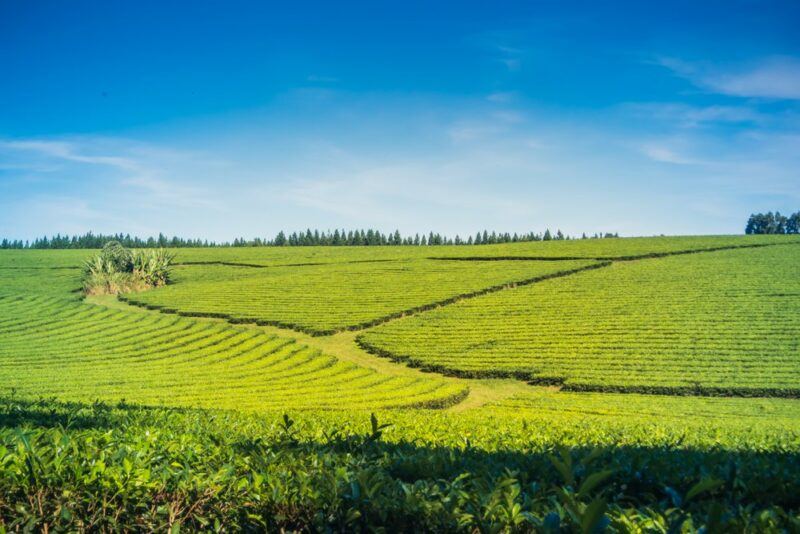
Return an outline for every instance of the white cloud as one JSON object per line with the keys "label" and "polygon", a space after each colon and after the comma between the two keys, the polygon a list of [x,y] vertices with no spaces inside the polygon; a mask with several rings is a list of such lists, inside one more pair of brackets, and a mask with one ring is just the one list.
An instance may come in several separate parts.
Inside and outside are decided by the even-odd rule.
{"label": "white cloud", "polygon": [[[793,202],[800,194],[800,140],[788,122],[775,129],[772,116],[762,117],[755,105],[694,107],[675,104],[635,107],[648,121],[615,107],[603,114],[562,119],[504,102],[486,102],[486,96],[444,108],[440,101],[422,102],[417,94],[413,100],[383,98],[379,103],[342,96],[332,113],[284,120],[287,108],[237,116],[237,121],[193,122],[183,130],[157,131],[155,139],[169,139],[170,146],[191,148],[169,149],[163,141],[141,142],[109,138],[82,138],[10,140],[0,143],[0,163],[10,167],[1,176],[19,183],[22,172],[49,178],[29,187],[5,184],[0,202],[0,226],[10,235],[24,237],[59,231],[163,232],[221,240],[241,236],[270,236],[282,229],[377,226],[386,231],[468,233],[484,227],[513,232],[559,227],[569,233],[611,231],[632,234],[740,231],[742,209],[756,209],[749,200],[764,193]],[[691,126],[735,122],[736,128],[703,128]],[[714,206],[697,204],[697,198],[714,198]]]}
{"label": "white cloud", "polygon": [[[83,137],[67,140],[51,140],[31,139],[0,141],[0,150],[14,152],[32,165],[45,161],[60,161],[79,167],[106,167],[108,171],[85,169],[86,177],[97,175],[107,188],[114,183],[132,189],[134,194],[145,193],[143,199],[148,204],[213,208],[215,204],[201,189],[182,182],[179,175],[187,167],[186,163],[198,155],[162,149],[145,144],[123,139],[92,137]],[[57,167],[49,170],[51,174],[74,174],[76,169],[61,169]],[[24,153],[33,153],[33,159],[25,159]],[[175,175],[167,178],[171,170]]]}
{"label": "white cloud", "polygon": [[432,211],[474,213],[501,212],[508,216],[529,216],[529,207],[519,202],[510,195],[486,195],[479,184],[475,186],[476,173],[481,174],[483,169],[499,166],[503,163],[493,163],[480,156],[459,164],[448,160],[377,166],[366,166],[349,172],[333,171],[322,177],[313,179],[298,178],[291,181],[281,198],[297,206],[318,209],[356,221],[370,220],[375,224],[394,226],[408,225],[410,220],[424,217]]}
{"label": "white cloud", "polygon": [[515,41],[519,41],[519,36],[508,32],[490,32],[474,36],[471,40],[489,54],[491,61],[502,64],[508,72],[516,72],[522,69],[523,59],[527,56],[529,52],[526,48],[510,44],[509,43]]}
{"label": "white cloud", "polygon": [[750,106],[726,106],[722,105],[700,106],[694,106],[678,103],[630,103],[622,106],[623,110],[630,111],[637,117],[653,120],[657,120],[675,124],[685,128],[693,128],[705,125],[720,123],[747,124],[762,124],[767,122],[771,119]]}
{"label": "white cloud", "polygon": [[20,141],[8,141],[0,142],[0,148],[15,150],[30,151],[37,152],[45,156],[63,159],[68,161],[91,164],[106,165],[119,168],[124,170],[137,171],[139,167],[136,162],[128,158],[113,156],[108,156],[88,155],[80,153],[80,149],[77,144],[73,142],[41,140],[24,140]]}
{"label": "white cloud", "polygon": [[736,96],[751,97],[760,97],[780,99],[800,99],[800,60],[792,58],[771,58],[751,68],[731,73],[719,73],[706,76],[705,83],[710,87],[722,93]]}
{"label": "white cloud", "polygon": [[459,143],[477,141],[509,133],[516,129],[520,128],[522,124],[526,122],[527,118],[525,114],[516,110],[508,109],[501,109],[484,114],[475,114],[467,118],[458,119],[447,128],[447,135],[452,142]]}
{"label": "white cloud", "polygon": [[657,63],[672,70],[675,74],[688,79],[697,86],[709,91],[732,96],[758,98],[796,100],[800,99],[800,59],[783,56],[775,56],[763,59],[756,63],[726,69],[715,66],[691,63],[673,58],[658,58]]}
{"label": "white cloud", "polygon": [[653,143],[646,143],[640,146],[640,151],[646,156],[652,160],[657,162],[674,164],[679,165],[690,165],[698,163],[698,162],[682,154],[676,149],[665,144]]}

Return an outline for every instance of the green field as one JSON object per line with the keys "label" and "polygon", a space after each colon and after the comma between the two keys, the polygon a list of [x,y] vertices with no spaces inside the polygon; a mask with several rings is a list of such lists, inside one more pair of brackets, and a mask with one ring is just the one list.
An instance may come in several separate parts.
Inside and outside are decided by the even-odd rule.
{"label": "green field", "polygon": [[190,315],[210,315],[271,324],[320,333],[331,333],[336,330],[362,327],[468,294],[510,284],[528,283],[541,277],[561,274],[596,264],[588,261],[544,262],[478,262],[422,260],[365,263],[259,268],[211,265],[177,267],[175,284],[149,291],[125,296],[127,302],[178,311]]}
{"label": "green field", "polygon": [[93,401],[97,399],[115,402],[124,399],[141,404],[256,410],[307,408],[330,408],[342,405],[366,408],[449,405],[464,395],[468,388],[436,377],[383,376],[370,369],[343,362],[293,341],[254,329],[234,328],[219,323],[203,322],[178,317],[109,308],[47,298],[0,298],[0,316],[8,319],[0,323],[0,334],[3,340],[0,350],[0,393],[33,397],[44,393],[68,400]]}
{"label": "green field", "polygon": [[708,392],[718,389],[747,394],[800,396],[800,246],[783,246],[730,250],[615,263],[607,267],[468,300],[386,324],[363,334],[363,343],[382,353],[444,371],[484,374],[518,373],[538,382],[564,384],[571,389],[680,391],[697,389]]}
{"label": "green field", "polygon": [[372,530],[383,525],[411,531],[680,532],[792,531],[800,527],[800,243],[790,236],[709,237],[590,240],[451,247],[275,247],[178,250],[172,285],[138,293],[82,298],[81,265],[94,251],[0,251],[0,527],[9,530],[215,530]]}

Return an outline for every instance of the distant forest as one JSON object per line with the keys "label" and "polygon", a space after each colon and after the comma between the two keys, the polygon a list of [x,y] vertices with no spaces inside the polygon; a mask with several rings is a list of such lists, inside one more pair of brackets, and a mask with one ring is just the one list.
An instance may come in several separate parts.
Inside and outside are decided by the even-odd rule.
{"label": "distant forest", "polygon": [[797,212],[787,217],[782,215],[777,211],[773,214],[773,212],[752,214],[749,218],[745,230],[745,234],[796,234],[800,233],[800,211]]}
{"label": "distant forest", "polygon": [[[250,240],[238,238],[231,242],[219,242],[197,239],[188,239],[177,237],[169,238],[162,234],[144,239],[126,234],[106,235],[89,233],[79,236],[56,235],[51,237],[43,237],[30,241],[3,239],[0,243],[0,249],[91,249],[102,248],[108,241],[118,241],[124,246],[130,248],[157,248],[231,247],[288,246],[382,246],[405,245],[417,246],[438,245],[476,245],[519,242],[561,240],[576,239],[564,234],[559,230],[552,234],[549,229],[542,233],[511,234],[483,231],[465,239],[457,235],[452,238],[431,232],[427,235],[402,236],[399,231],[385,234],[377,230],[347,230],[322,231],[309,229],[304,232],[295,232],[287,235],[283,230],[272,239],[257,238]],[[588,236],[584,233],[580,239],[616,238],[619,234],[605,233]]]}

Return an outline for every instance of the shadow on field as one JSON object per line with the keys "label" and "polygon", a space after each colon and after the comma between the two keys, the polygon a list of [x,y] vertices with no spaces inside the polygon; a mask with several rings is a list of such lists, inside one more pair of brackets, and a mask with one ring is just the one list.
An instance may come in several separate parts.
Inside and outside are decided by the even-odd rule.
{"label": "shadow on field", "polygon": [[[109,525],[108,531],[157,531],[218,529],[251,532],[296,531],[366,532],[383,530],[409,532],[551,532],[651,531],[654,523],[664,532],[728,532],[797,531],[800,505],[800,454],[791,452],[627,446],[543,448],[524,433],[505,432],[499,421],[497,441],[482,447],[449,432],[447,425],[433,419],[386,438],[385,425],[361,413],[297,412],[297,423],[288,416],[134,406],[0,398],[0,527],[10,531],[84,530],[86,525]],[[425,418],[424,410],[413,417]]]}
{"label": "shadow on field", "polygon": [[[98,401],[91,403],[61,401],[54,398],[20,399],[13,397],[0,397],[0,429],[26,426],[40,428],[58,428],[66,430],[118,428],[122,414],[144,414],[148,412],[164,410],[163,408],[129,404],[123,401],[113,404]],[[179,413],[186,410],[179,408],[170,408],[171,412]]]}
{"label": "shadow on field", "polygon": [[[270,470],[276,457],[345,458],[362,466],[377,469],[392,482],[413,485],[421,481],[453,481],[464,475],[475,492],[475,485],[489,484],[480,491],[490,491],[500,478],[513,478],[524,490],[535,493],[544,487],[561,485],[578,489],[591,478],[603,480],[596,487],[615,502],[659,501],[665,506],[679,506],[691,488],[701,481],[714,481],[709,494],[732,505],[780,506],[795,510],[800,507],[800,453],[790,452],[624,446],[535,449],[515,436],[489,450],[471,445],[455,436],[449,440],[457,446],[433,446],[421,444],[419,439],[384,440],[383,427],[373,420],[372,426],[354,425],[343,415],[297,414],[298,426],[287,416],[272,414],[261,416],[222,412],[120,404],[63,402],[52,399],[22,400],[11,397],[0,397],[0,434],[24,430],[70,434],[116,431],[125,439],[136,441],[140,435],[154,428],[178,437],[192,440],[202,449],[223,448],[229,458],[247,458],[248,468]],[[443,441],[433,429],[430,438]]]}

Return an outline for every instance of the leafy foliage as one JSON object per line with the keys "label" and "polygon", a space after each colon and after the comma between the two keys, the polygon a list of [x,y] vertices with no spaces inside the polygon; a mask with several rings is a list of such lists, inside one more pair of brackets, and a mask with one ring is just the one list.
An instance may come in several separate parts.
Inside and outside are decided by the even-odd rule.
{"label": "leafy foliage", "polygon": [[48,401],[25,403],[8,399],[0,402],[0,525],[8,530],[209,530],[220,531],[259,530],[371,531],[383,528],[399,531],[528,532],[668,531],[751,532],[793,530],[800,527],[797,477],[786,477],[799,468],[797,454],[652,448],[533,446],[501,419],[496,430],[509,433],[498,443],[477,442],[465,449],[458,426],[443,434],[444,426],[413,414],[391,413],[368,419],[362,414],[321,413],[290,417],[285,414],[254,418],[230,413],[152,410],[104,405],[66,405]]}
{"label": "leafy foliage", "polygon": [[174,255],[163,249],[130,251],[116,241],[107,242],[100,253],[84,262],[84,291],[88,294],[115,294],[123,292],[138,291],[148,288],[166,285],[170,280],[170,267],[174,260]]}
{"label": "leafy foliage", "polygon": [[[105,297],[82,302],[77,293],[85,251],[0,251],[0,406],[0,531],[270,531],[657,532],[791,532],[800,530],[800,401],[794,399],[639,395],[629,391],[740,394],[791,392],[797,376],[797,255],[794,236],[615,239],[445,247],[299,247],[191,249],[180,254],[186,265],[174,268],[174,284],[135,297],[163,296],[168,315],[130,308]],[[367,331],[363,338],[384,343],[397,326],[399,346],[420,349],[410,363],[446,373],[491,373],[559,382],[561,389],[490,380],[477,383],[390,367],[389,362],[350,363],[259,328],[179,316],[192,313],[288,321],[319,331],[370,323],[411,310],[417,314]],[[152,286],[169,280],[170,270],[153,268],[148,254],[114,249],[90,268],[108,279],[121,265]],[[540,279],[582,266],[595,269],[546,282]],[[762,247],[700,254],[687,253],[733,247]],[[192,308],[195,301],[218,306],[221,311]],[[569,388],[611,390],[604,392],[568,392]]]}
{"label": "leafy foliage", "polygon": [[773,212],[752,214],[748,220],[745,230],[745,234],[796,234],[800,233],[800,210],[787,217],[782,215],[778,212],[772,213]]}

